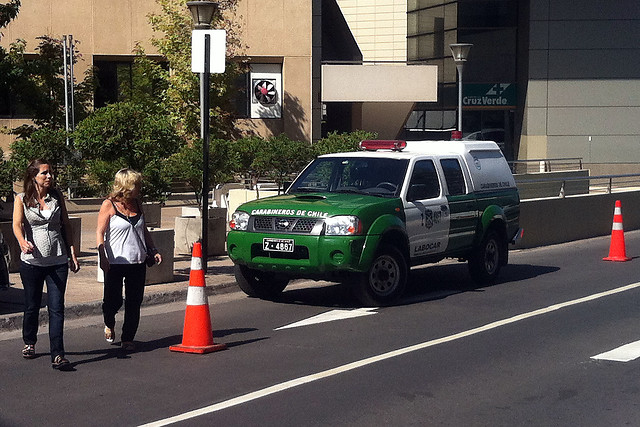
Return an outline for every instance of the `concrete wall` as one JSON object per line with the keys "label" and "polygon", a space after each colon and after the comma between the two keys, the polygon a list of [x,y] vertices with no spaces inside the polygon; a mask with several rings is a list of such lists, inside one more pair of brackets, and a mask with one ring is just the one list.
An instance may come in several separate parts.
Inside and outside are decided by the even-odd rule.
{"label": "concrete wall", "polygon": [[[640,18],[640,3],[636,0],[622,0],[614,2],[603,2],[599,0],[583,0],[576,7],[576,2],[568,0],[530,1],[529,44],[529,76],[519,158],[551,157],[582,157],[586,164],[629,163],[640,162],[640,93],[640,70],[637,59],[640,54],[640,27],[636,24]],[[604,173],[617,173],[607,169]]]}
{"label": "concrete wall", "polygon": [[[82,57],[74,67],[74,73],[77,81],[82,81],[85,71],[93,65],[94,56],[111,57],[125,56],[130,57],[137,41],[143,46],[148,55],[157,55],[157,50],[149,43],[153,32],[148,22],[147,14],[159,11],[159,7],[154,0],[123,0],[115,1],[93,0],[41,0],[37,1],[23,1],[18,16],[2,31],[4,35],[0,41],[0,45],[6,48],[17,39],[24,39],[27,44],[26,53],[34,53],[38,43],[37,36],[48,35],[60,39],[65,35],[72,35],[78,49]],[[14,141],[14,136],[0,133],[0,148],[7,152],[9,144]],[[0,126],[16,127],[26,122],[19,119],[0,119]]]}
{"label": "concrete wall", "polygon": [[238,26],[238,33],[242,43],[246,48],[242,54],[249,58],[251,63],[277,63],[282,65],[283,92],[282,97],[282,119],[243,119],[238,121],[238,128],[246,132],[251,132],[266,137],[284,133],[292,139],[312,141],[312,109],[317,103],[319,108],[318,95],[314,96],[311,85],[312,77],[312,27],[313,21],[312,4],[317,2],[290,0],[240,0],[233,20]]}
{"label": "concrete wall", "polygon": [[630,191],[618,193],[529,200],[521,201],[520,227],[524,229],[524,236],[515,248],[526,248],[561,243],[610,234],[613,222],[614,209],[616,200],[620,200],[622,205],[623,225],[625,230],[640,229],[640,197],[640,191]]}
{"label": "concrete wall", "polygon": [[[584,179],[573,181],[564,181],[564,190],[563,187],[563,179],[568,178],[589,177],[589,170],[583,169],[583,170],[518,174],[514,175],[521,199],[528,199],[559,196],[563,188],[565,196],[589,193],[589,180]],[[529,182],[537,180],[549,180],[549,182]]]}
{"label": "concrete wall", "polygon": [[366,2],[355,0],[336,0],[354,36],[363,55],[363,60],[368,61],[402,61],[406,61],[407,9],[407,0],[379,0]]}

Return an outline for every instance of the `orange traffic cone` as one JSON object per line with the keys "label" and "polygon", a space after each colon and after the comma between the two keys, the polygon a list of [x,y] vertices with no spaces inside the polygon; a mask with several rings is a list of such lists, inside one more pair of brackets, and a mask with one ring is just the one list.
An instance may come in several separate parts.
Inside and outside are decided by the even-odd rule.
{"label": "orange traffic cone", "polygon": [[168,347],[172,351],[203,354],[226,349],[226,344],[214,344],[208,301],[205,291],[205,274],[202,268],[202,252],[201,243],[197,242],[193,248],[188,291],[187,296],[187,304],[184,323],[182,344]]}
{"label": "orange traffic cone", "polygon": [[632,260],[626,254],[621,207],[621,203],[618,199],[615,203],[614,215],[611,238],[610,248],[608,257],[603,258],[603,260],[610,261],[615,261],[622,262]]}

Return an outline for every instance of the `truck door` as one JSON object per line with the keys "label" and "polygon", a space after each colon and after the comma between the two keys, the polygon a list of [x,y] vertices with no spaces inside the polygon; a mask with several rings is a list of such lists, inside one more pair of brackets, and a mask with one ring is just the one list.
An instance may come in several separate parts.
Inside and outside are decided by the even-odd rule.
{"label": "truck door", "polygon": [[443,171],[447,189],[447,195],[450,217],[450,225],[449,234],[448,251],[454,251],[460,249],[464,249],[472,246],[475,235],[478,222],[478,215],[477,202],[474,195],[468,192],[469,187],[466,182],[465,177],[459,159],[455,158],[441,159],[440,164]]}
{"label": "truck door", "polygon": [[449,220],[449,207],[433,160],[429,159],[415,161],[405,199],[404,206],[406,218],[406,224],[410,247],[410,254],[412,258],[444,252],[448,244]]}

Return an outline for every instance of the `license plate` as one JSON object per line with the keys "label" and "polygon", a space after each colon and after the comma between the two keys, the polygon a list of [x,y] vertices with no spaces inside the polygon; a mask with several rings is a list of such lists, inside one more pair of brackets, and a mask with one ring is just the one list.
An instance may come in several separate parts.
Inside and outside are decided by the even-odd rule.
{"label": "license plate", "polygon": [[263,238],[263,250],[267,251],[282,252],[288,252],[290,253],[294,251],[294,239],[283,239]]}

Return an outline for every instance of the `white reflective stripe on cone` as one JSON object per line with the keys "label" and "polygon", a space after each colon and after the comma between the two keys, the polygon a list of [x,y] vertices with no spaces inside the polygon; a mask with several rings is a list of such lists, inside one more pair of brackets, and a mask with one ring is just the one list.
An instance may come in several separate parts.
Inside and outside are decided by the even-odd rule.
{"label": "white reflective stripe on cone", "polygon": [[614,215],[621,215],[621,207],[615,207],[614,210]]}
{"label": "white reflective stripe on cone", "polygon": [[191,270],[202,270],[202,259],[199,257],[192,257],[191,264]]}
{"label": "white reflective stripe on cone", "polygon": [[208,305],[207,297],[205,293],[205,288],[203,287],[189,286],[187,296],[187,305]]}
{"label": "white reflective stripe on cone", "polygon": [[614,222],[612,228],[613,231],[623,231],[623,224],[620,222]]}

